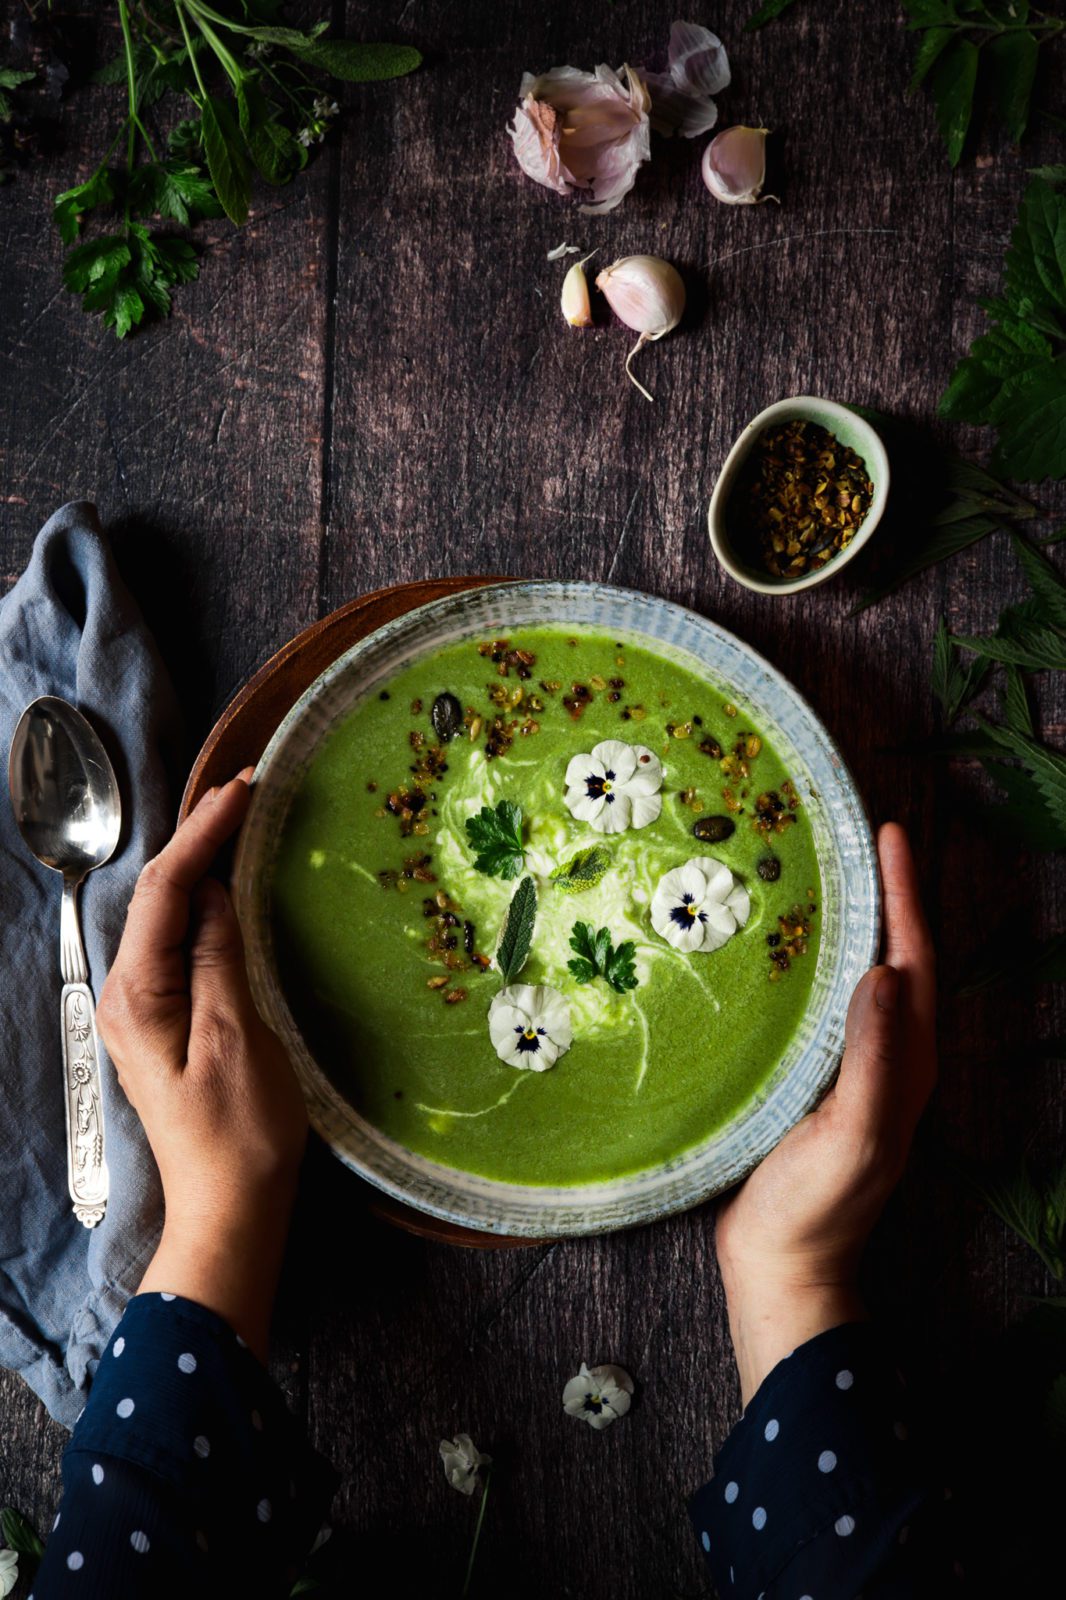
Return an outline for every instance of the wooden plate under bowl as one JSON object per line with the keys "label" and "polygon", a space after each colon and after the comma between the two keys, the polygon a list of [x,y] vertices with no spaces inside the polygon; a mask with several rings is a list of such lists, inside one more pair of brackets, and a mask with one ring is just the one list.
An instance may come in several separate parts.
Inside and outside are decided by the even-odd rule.
{"label": "wooden plate under bowl", "polygon": [[[179,814],[183,819],[209,787],[226,782],[244,767],[256,764],[286,713],[320,674],[359,640],[389,621],[442,596],[502,580],[487,577],[431,579],[389,587],[358,598],[305,629],[268,660],[242,688],[220,716],[196,758],[185,788]],[[544,1240],[506,1237],[470,1229],[424,1214],[364,1185],[370,1209],[379,1217],[417,1236],[472,1248],[486,1249],[532,1247],[543,1244]]]}

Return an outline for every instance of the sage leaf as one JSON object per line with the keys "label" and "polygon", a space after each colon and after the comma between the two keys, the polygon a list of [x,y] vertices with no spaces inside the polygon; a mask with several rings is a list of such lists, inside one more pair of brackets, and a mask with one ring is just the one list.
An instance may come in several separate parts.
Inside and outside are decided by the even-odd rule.
{"label": "sage leaf", "polygon": [[339,79],[352,82],[384,81],[409,74],[422,63],[421,53],[412,46],[374,43],[364,44],[349,40],[315,39],[293,48],[303,61],[327,72]]}
{"label": "sage leaf", "polygon": [[519,974],[529,955],[537,908],[537,894],[533,879],[527,876],[519,884],[512,897],[505,920],[495,958],[497,967],[505,983],[509,983]]}
{"label": "sage leaf", "polygon": [[250,176],[247,162],[240,144],[240,133],[228,104],[217,96],[208,96],[202,104],[203,141],[209,171],[220,203],[228,218],[237,226],[242,226],[247,219],[250,196]]}
{"label": "sage leaf", "polygon": [[575,855],[562,870],[552,875],[550,880],[555,887],[566,893],[579,893],[596,886],[603,879],[611,864],[611,853],[603,846],[594,846]]}
{"label": "sage leaf", "polygon": [[32,1576],[44,1554],[44,1545],[34,1527],[24,1515],[14,1507],[7,1506],[0,1509],[0,1528],[5,1544],[23,1559],[23,1575]]}

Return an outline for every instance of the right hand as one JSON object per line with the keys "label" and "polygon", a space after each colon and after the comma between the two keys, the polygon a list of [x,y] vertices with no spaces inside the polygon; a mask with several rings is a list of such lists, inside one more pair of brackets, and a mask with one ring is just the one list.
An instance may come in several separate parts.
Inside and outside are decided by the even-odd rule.
{"label": "right hand", "polygon": [[[261,1349],[308,1127],[304,1102],[286,1053],[256,1012],[246,976],[240,928],[224,885],[205,875],[219,849],[238,828],[248,810],[250,770],[204,797],[159,855],[142,869],[118,952],[100,998],[97,1022],[123,1088],[142,1121],[159,1168],[167,1211],[163,1242],[141,1288],[164,1288],[210,1305],[236,1324],[246,1321]],[[238,1262],[240,1251],[250,1252],[255,1262]]]}
{"label": "right hand", "polygon": [[846,1025],[846,1047],[837,1081],[815,1110],[802,1119],[718,1211],[716,1238],[745,1403],[775,1362],[818,1331],[864,1315],[856,1287],[856,1269],[867,1236],[904,1169],[914,1130],[935,1081],[935,956],[918,895],[917,873],[905,832],[895,823],[880,829],[879,852],[885,899],[885,963],[866,973],[853,994]]}

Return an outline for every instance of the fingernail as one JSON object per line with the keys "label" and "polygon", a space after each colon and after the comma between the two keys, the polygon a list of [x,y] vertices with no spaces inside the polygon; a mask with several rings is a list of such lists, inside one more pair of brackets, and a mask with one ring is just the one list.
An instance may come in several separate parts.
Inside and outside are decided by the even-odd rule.
{"label": "fingernail", "polygon": [[200,888],[200,911],[202,919],[207,920],[224,915],[227,909],[227,896],[223,887],[217,880],[210,878],[204,880]]}
{"label": "fingernail", "polygon": [[890,967],[885,972],[877,984],[875,995],[877,1008],[885,1012],[891,1012],[896,1008],[899,990],[899,974],[895,969]]}
{"label": "fingernail", "polygon": [[247,784],[250,784],[254,775],[255,769],[254,765],[248,765],[239,772],[238,777]]}

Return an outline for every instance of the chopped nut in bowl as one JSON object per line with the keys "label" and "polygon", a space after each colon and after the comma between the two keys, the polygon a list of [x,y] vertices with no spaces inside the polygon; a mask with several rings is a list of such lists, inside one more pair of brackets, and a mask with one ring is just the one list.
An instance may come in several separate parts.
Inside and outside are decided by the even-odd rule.
{"label": "chopped nut in bowl", "polygon": [[749,423],[728,454],[712,496],[708,516],[711,544],[719,561],[735,580],[758,593],[787,594],[812,587],[837,573],[868,542],[883,514],[889,487],[889,465],[885,448],[876,430],[855,411],[838,403],[800,395],[768,407]]}

